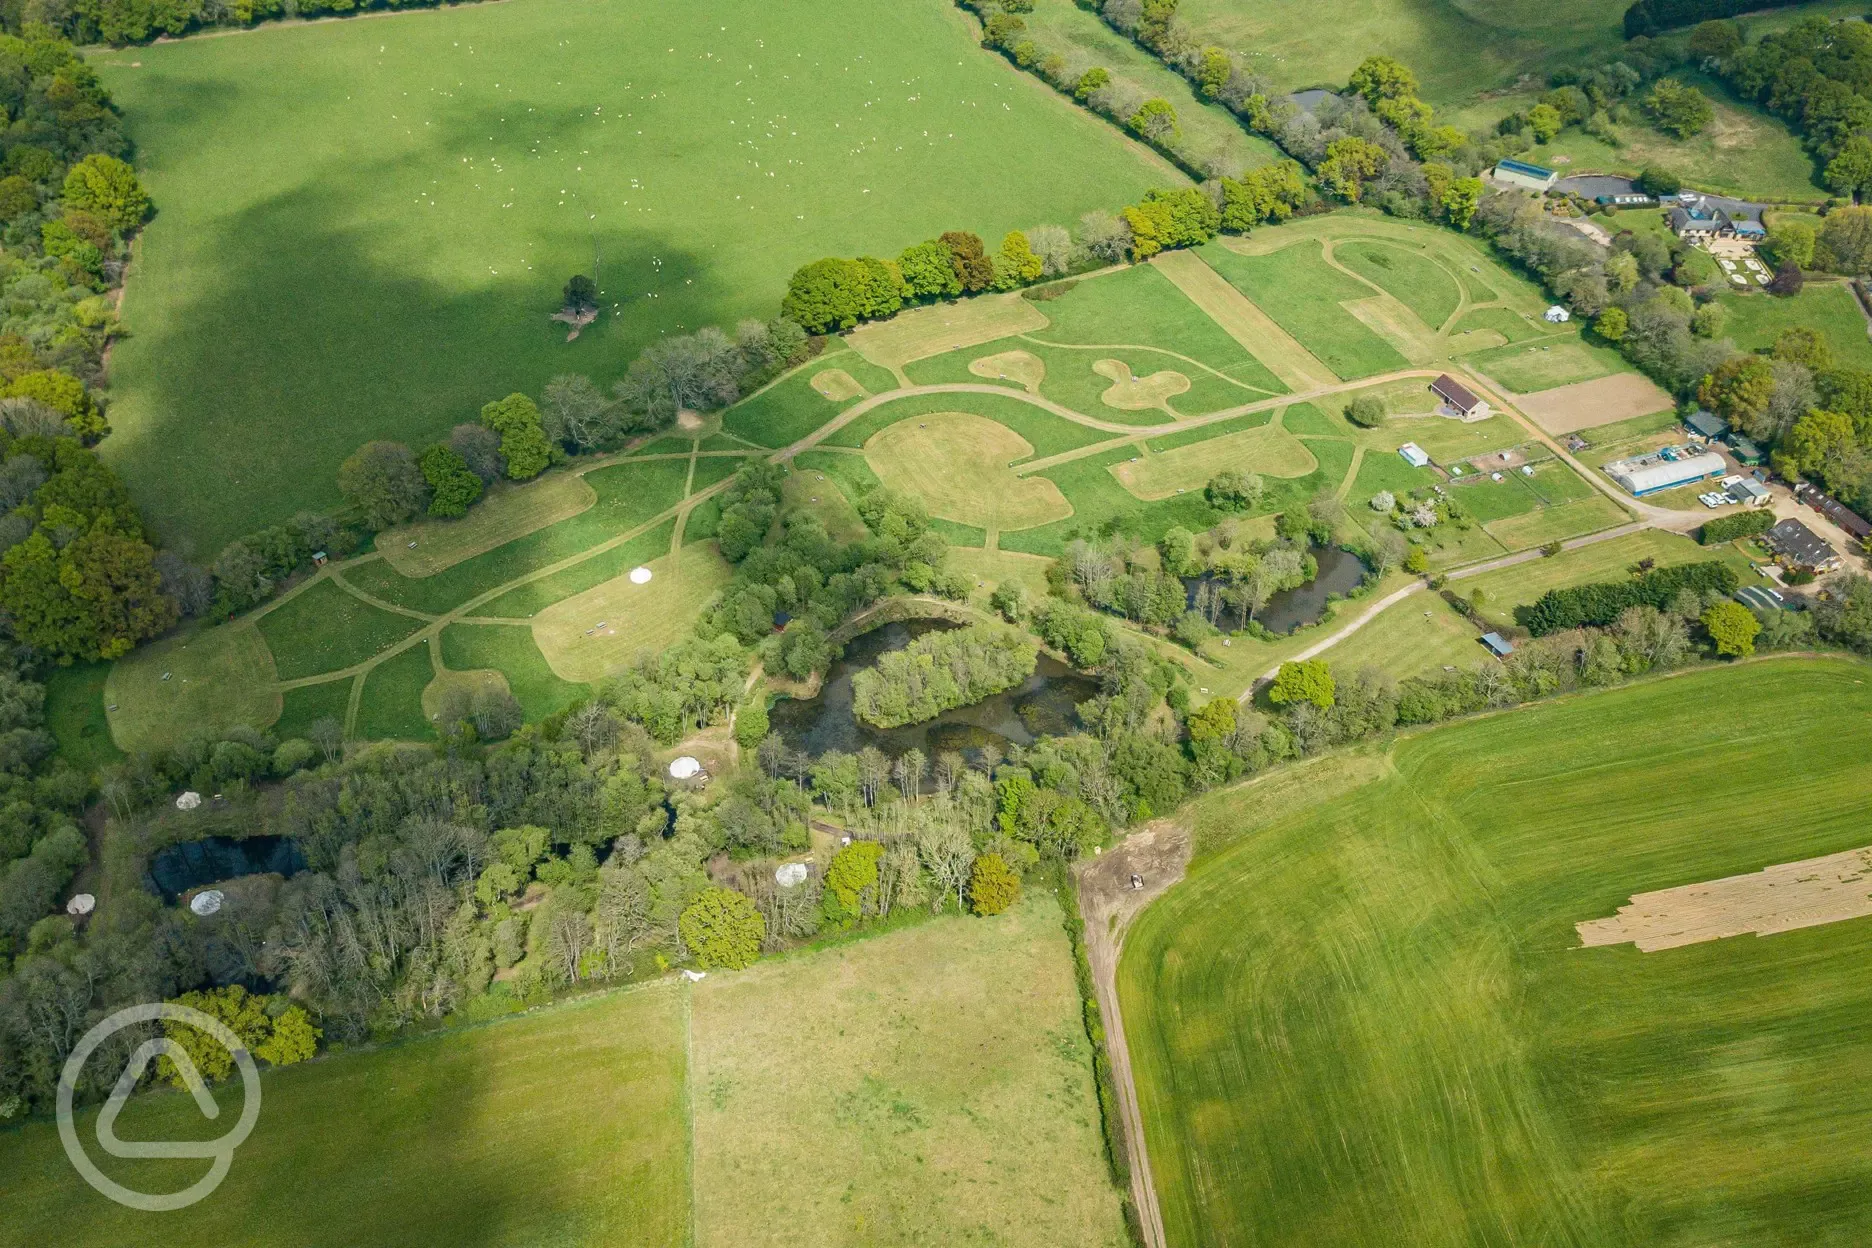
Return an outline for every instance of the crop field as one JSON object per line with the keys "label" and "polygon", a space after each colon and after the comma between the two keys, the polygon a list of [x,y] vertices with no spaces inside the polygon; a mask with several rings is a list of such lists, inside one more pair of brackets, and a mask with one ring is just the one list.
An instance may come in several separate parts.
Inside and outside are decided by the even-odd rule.
{"label": "crop field", "polygon": [[[513,1018],[264,1074],[264,1110],[220,1188],[186,1214],[203,1243],[258,1247],[315,1243],[507,1246],[600,1243],[682,1244],[688,1241],[690,1206],[686,1121],[685,999],[681,988],[663,984],[560,1004]],[[126,1210],[91,1191],[70,1168],[49,1121],[0,1134],[0,1172],[6,1173],[8,1242],[111,1246],[151,1242],[150,1214]],[[133,1098],[119,1124],[126,1138],[178,1140],[221,1134],[182,1092]],[[201,1162],[105,1159],[105,1172],[148,1191],[178,1190],[201,1172]],[[97,1159],[92,1112],[79,1115],[79,1130]]]}
{"label": "crop field", "polygon": [[1718,301],[1728,311],[1723,332],[1740,347],[1751,350],[1769,348],[1783,329],[1799,326],[1818,331],[1831,349],[1837,366],[1872,370],[1872,341],[1868,337],[1867,324],[1848,285],[1843,282],[1817,282],[1807,285],[1797,297],[1782,298],[1760,294],[1745,296],[1725,294]]}
{"label": "crop field", "polygon": [[[1633,896],[1866,845],[1872,769],[1856,728],[1872,710],[1864,663],[1784,659],[1682,676],[1452,725],[1313,764],[1270,806],[1253,785],[1203,799],[1194,812],[1199,857],[1188,877],[1142,913],[1127,937],[1118,979],[1152,1163],[1172,1244],[1856,1243],[1872,1235],[1872,1139],[1856,1127],[1872,1110],[1872,1041],[1855,1021],[1872,1009],[1872,923],[1859,919],[1643,953],[1628,945],[1583,949],[1575,924],[1610,916]],[[1737,822],[1767,782],[1800,798],[1801,818]]]}
{"label": "crop field", "polygon": [[1060,909],[1044,894],[991,921],[942,916],[910,928],[800,956],[765,961],[743,974],[713,975],[695,988],[692,1024],[696,1243],[705,1245],[780,1244],[831,1248],[884,1243],[1024,1243],[1116,1248],[1128,1242],[1104,1159],[1088,1049]]}
{"label": "crop field", "polygon": [[[867,2],[835,11],[796,2],[715,6],[517,0],[356,21],[268,26],[238,37],[190,39],[91,58],[124,111],[158,215],[145,232],[123,312],[127,335],[113,354],[114,432],[105,452],[164,536],[188,536],[204,552],[295,511],[335,503],[335,467],[364,440],[387,436],[421,446],[509,391],[536,392],[552,374],[584,371],[608,387],[640,347],[664,334],[773,313],[790,271],[822,254],[890,254],[949,228],[988,236],[1134,201],[1148,186],[1185,182],[1170,165],[997,58],[980,54],[967,16],[945,4]],[[572,343],[549,319],[566,278],[581,271],[597,278],[607,314]],[[207,463],[217,465],[215,490],[177,488]]]}

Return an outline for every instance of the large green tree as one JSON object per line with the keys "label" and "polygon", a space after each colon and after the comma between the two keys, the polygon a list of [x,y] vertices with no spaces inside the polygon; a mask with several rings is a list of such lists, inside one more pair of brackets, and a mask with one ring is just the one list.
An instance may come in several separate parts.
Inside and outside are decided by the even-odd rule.
{"label": "large green tree", "polygon": [[679,934],[685,945],[703,968],[742,969],[756,960],[766,933],[766,921],[752,900],[739,892],[721,887],[706,888],[683,910],[678,921]]}
{"label": "large green tree", "polygon": [[518,392],[483,406],[481,422],[501,435],[501,453],[505,460],[508,478],[515,480],[526,480],[538,475],[551,461],[551,445],[544,432],[539,409],[531,398]]}
{"label": "large green tree", "polygon": [[99,153],[87,156],[75,164],[68,173],[63,186],[63,201],[69,207],[93,213],[116,230],[125,232],[135,229],[148,215],[150,204],[148,196],[130,165],[115,157]]}
{"label": "large green tree", "polygon": [[379,530],[405,522],[425,510],[429,499],[429,488],[417,459],[410,448],[400,443],[379,440],[367,443],[341,464],[338,473],[339,490],[367,526]]}

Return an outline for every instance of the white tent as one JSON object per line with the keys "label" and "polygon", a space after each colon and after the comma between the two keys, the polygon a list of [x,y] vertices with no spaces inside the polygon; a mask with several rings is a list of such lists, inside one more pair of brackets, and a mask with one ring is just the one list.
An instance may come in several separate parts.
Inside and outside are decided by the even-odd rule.
{"label": "white tent", "polygon": [[90,914],[95,909],[96,899],[94,895],[87,893],[80,893],[73,896],[68,902],[66,908],[67,914],[75,917],[79,917]]}
{"label": "white tent", "polygon": [[640,566],[633,569],[629,574],[630,583],[640,585],[648,583],[652,578],[652,572],[648,567]]}
{"label": "white tent", "polygon": [[201,803],[201,795],[194,791],[185,791],[177,797],[175,805],[178,809],[186,811],[197,809]]}
{"label": "white tent", "polygon": [[776,871],[775,876],[777,884],[783,888],[792,888],[804,882],[808,874],[808,869],[805,863],[788,863],[780,866]]}
{"label": "white tent", "polygon": [[216,914],[222,907],[225,897],[224,893],[219,890],[206,890],[192,898],[188,907],[196,916],[205,917]]}
{"label": "white tent", "polygon": [[1570,320],[1570,312],[1564,307],[1558,304],[1549,306],[1544,315],[1544,319],[1551,323],[1563,323]]}
{"label": "white tent", "polygon": [[687,780],[696,776],[702,769],[700,761],[690,756],[680,756],[671,762],[668,769],[668,773],[673,779],[682,780]]}

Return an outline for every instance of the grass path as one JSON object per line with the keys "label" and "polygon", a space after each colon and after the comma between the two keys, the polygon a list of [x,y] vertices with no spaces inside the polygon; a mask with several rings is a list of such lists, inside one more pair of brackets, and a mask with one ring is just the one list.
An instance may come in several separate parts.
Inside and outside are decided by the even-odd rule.
{"label": "grass path", "polygon": [[1193,251],[1181,250],[1160,253],[1151,263],[1203,312],[1293,390],[1303,391],[1337,384],[1336,375],[1260,308],[1218,274]]}

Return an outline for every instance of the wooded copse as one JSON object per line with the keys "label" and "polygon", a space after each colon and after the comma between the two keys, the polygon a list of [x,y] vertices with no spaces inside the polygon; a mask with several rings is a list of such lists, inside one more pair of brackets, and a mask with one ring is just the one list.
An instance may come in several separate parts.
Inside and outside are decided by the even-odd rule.
{"label": "wooded copse", "polygon": [[854,712],[864,722],[887,729],[930,719],[946,710],[968,705],[1021,684],[1034,672],[1039,648],[1031,638],[1018,630],[980,623],[951,631],[937,631],[914,639],[905,649],[883,655],[874,666],[853,674]]}

